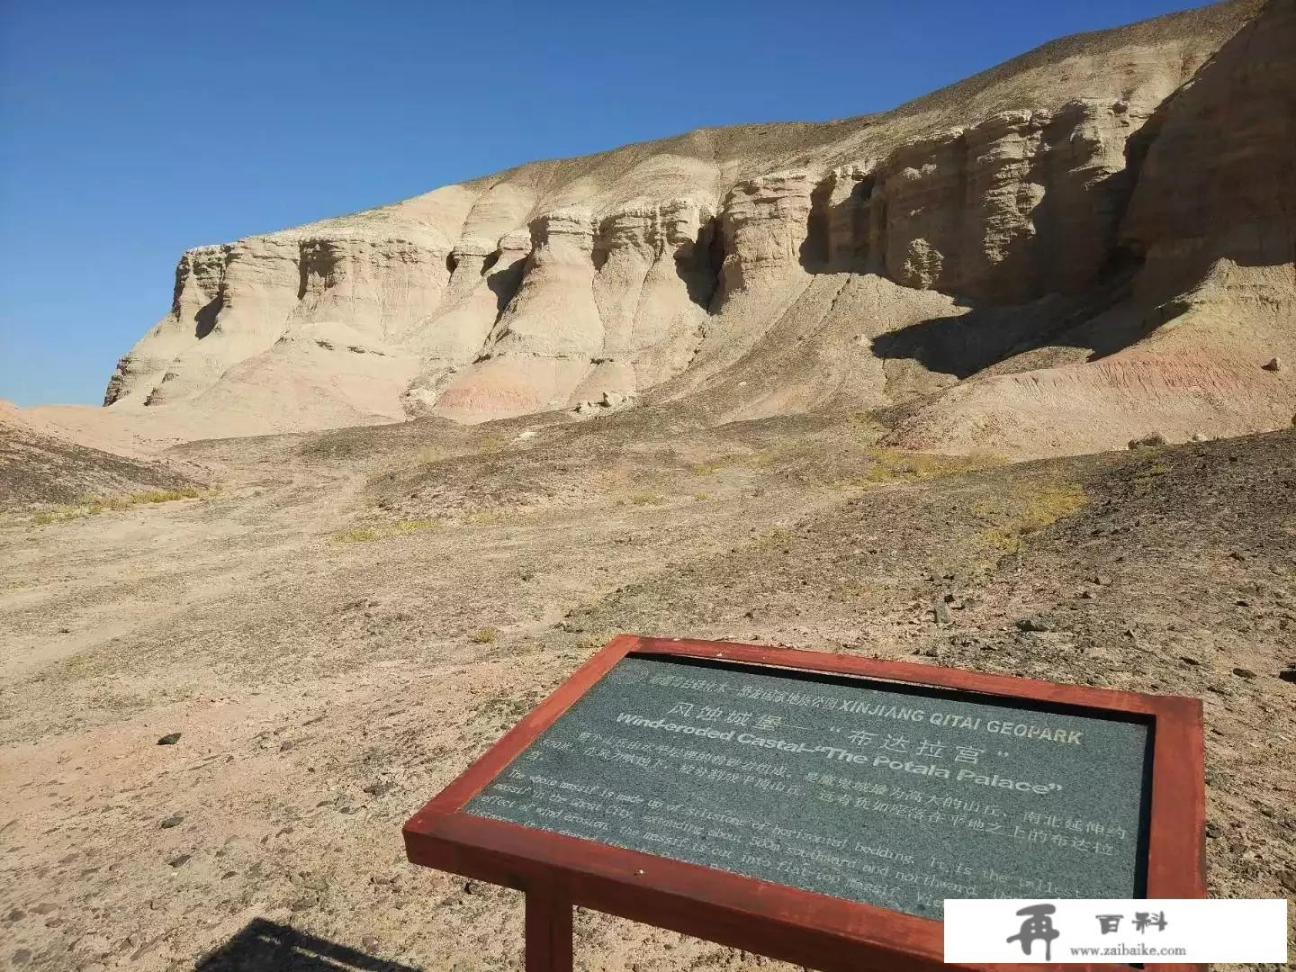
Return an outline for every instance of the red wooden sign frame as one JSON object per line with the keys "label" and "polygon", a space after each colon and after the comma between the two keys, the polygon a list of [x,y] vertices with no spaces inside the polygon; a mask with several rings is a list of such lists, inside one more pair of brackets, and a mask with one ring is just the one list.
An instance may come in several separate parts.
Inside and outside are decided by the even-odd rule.
{"label": "red wooden sign frame", "polygon": [[[1202,707],[1199,699],[1138,694],[941,668],[920,664],[732,643],[655,639],[622,634],[615,638],[451,784],[406,822],[403,833],[409,861],[526,892],[526,967],[529,972],[568,972],[572,962],[571,908],[578,905],[827,972],[943,969],[943,928],[940,922],[605,844],[467,814],[463,808],[627,655],[723,661],[790,670],[864,677],[871,680],[977,693],[1006,700],[1032,700],[1144,717],[1149,721],[1153,738],[1146,894],[1149,898],[1205,898],[1204,853],[1205,799]],[[1050,965],[1058,970],[1098,972],[1112,965]],[[1204,968],[1198,965],[1153,964],[1148,969],[1179,972]]]}

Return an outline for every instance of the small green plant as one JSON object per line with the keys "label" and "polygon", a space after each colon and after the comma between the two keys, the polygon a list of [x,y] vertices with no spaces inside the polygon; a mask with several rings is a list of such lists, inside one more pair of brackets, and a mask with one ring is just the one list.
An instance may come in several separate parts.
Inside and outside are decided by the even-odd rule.
{"label": "small green plant", "polygon": [[484,627],[473,633],[470,637],[470,641],[476,644],[488,644],[493,643],[497,640],[498,634],[497,630],[492,627]]}
{"label": "small green plant", "polygon": [[648,492],[641,492],[630,495],[629,499],[630,503],[637,506],[653,505],[652,506],[660,505],[666,502],[665,498],[659,494]]}

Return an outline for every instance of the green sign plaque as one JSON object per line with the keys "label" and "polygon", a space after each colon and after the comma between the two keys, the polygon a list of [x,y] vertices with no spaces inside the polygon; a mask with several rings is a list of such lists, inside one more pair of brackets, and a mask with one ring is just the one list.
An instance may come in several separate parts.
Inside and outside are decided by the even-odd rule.
{"label": "green sign plaque", "polygon": [[941,918],[943,899],[957,897],[1139,897],[1145,893],[1152,740],[1150,719],[1029,699],[1011,700],[956,690],[705,659],[630,656],[622,659],[465,806],[466,814],[593,841],[927,918]]}

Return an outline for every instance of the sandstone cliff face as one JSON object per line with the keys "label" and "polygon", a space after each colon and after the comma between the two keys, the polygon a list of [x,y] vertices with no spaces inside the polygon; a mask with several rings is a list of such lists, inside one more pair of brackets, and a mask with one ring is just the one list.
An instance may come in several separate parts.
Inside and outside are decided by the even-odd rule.
{"label": "sandstone cliff face", "polygon": [[1176,439],[1198,434],[1214,437],[1288,426],[1296,409],[1296,380],[1283,363],[1296,355],[1296,2],[1270,2],[1234,36],[1225,42],[1192,78],[1157,107],[1136,138],[1127,143],[1131,195],[1117,228],[1118,249],[1136,264],[1131,300],[1095,320],[1106,325],[1106,337],[1088,321],[1077,326],[1090,334],[1061,335],[1061,341],[1100,347],[1115,334],[1117,350],[1108,356],[1095,352],[1085,360],[974,381],[919,409],[898,429],[897,441],[910,446],[971,449],[990,432],[1008,453],[1041,455],[1062,451],[1094,451],[1157,431]]}
{"label": "sandstone cliff face", "polygon": [[1296,17],[1296,5],[1289,0],[1272,3],[1217,52],[1192,81],[1158,107],[1146,136],[1133,147],[1139,154],[1140,178],[1121,228],[1122,242],[1146,260],[1145,283],[1151,297],[1165,297],[1199,282],[1212,263],[1224,258],[1246,266],[1279,266],[1296,260]]}
{"label": "sandstone cliff face", "polygon": [[[1155,337],[1157,306],[1202,282],[1219,259],[1269,267],[1292,261],[1292,3],[1243,1],[1055,44],[885,116],[817,126],[764,126],[699,133],[583,159],[537,164],[374,211],[187,253],[180,259],[171,311],[118,366],[105,400],[119,410],[222,408],[237,400],[280,400],[282,424],[396,420],[425,413],[472,421],[600,403],[691,399],[723,418],[844,404],[880,406],[935,394],[986,369],[1031,372],[1041,350],[1096,381],[1121,371],[1091,370],[1075,354],[1098,358]],[[319,409],[335,386],[338,409]]]}

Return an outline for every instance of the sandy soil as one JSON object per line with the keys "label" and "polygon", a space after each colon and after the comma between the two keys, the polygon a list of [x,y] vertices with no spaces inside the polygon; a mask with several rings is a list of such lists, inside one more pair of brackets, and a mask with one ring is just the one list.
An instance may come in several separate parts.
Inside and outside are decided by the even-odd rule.
{"label": "sandy soil", "polygon": [[[707,430],[647,409],[587,424],[508,422],[470,428],[427,422],[317,434],[188,444],[165,457],[208,487],[197,497],[88,511],[29,507],[4,513],[0,531],[0,966],[27,969],[520,969],[521,896],[405,864],[400,823],[617,631],[753,640],[1203,697],[1208,720],[1209,864],[1213,892],[1238,897],[1296,893],[1295,776],[1283,760],[1296,734],[1296,437],[1292,433],[1011,466],[897,452],[876,446],[880,430],[853,416],[768,420]],[[773,962],[584,911],[577,919],[579,967],[586,970],[749,969]]]}

